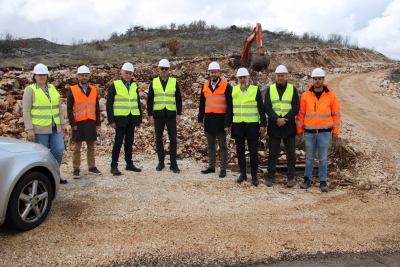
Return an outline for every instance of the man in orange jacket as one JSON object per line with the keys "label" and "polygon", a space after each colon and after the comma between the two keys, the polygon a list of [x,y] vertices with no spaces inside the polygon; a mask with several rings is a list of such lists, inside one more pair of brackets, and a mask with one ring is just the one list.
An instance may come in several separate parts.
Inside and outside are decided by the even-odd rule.
{"label": "man in orange jacket", "polygon": [[336,141],[338,137],[340,125],[340,105],[334,92],[330,89],[328,85],[324,84],[325,73],[321,68],[317,68],[312,73],[313,84],[308,88],[307,92],[303,93],[300,103],[300,109],[296,120],[297,136],[302,139],[304,133],[306,148],[306,164],[304,182],[299,188],[306,189],[310,187],[313,172],[316,149],[318,148],[319,164],[318,176],[319,174],[321,192],[328,192],[327,182],[327,168],[328,162],[327,157],[330,140]]}
{"label": "man in orange jacket", "polygon": [[81,148],[83,140],[87,145],[87,161],[89,174],[101,175],[101,172],[95,167],[95,142],[97,139],[97,131],[100,127],[100,111],[97,90],[93,85],[89,85],[90,72],[88,67],[84,66],[79,67],[77,72],[78,84],[70,87],[67,96],[67,112],[69,121],[72,128],[72,141],[74,142],[73,163],[73,178],[76,179],[80,178]]}

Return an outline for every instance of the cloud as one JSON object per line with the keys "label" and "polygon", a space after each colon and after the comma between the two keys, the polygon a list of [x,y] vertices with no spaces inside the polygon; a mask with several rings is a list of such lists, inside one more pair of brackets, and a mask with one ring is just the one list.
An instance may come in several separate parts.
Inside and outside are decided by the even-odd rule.
{"label": "cloud", "polygon": [[62,43],[69,44],[73,38],[77,40],[107,39],[112,32],[124,33],[126,29],[132,25],[142,25],[146,27],[158,27],[162,25],[189,23],[195,20],[204,20],[210,25],[214,24],[220,27],[228,27],[232,25],[243,26],[249,24],[255,26],[256,22],[261,22],[263,29],[273,31],[278,28],[287,29],[298,34],[305,32],[319,33],[326,37],[331,33],[338,33],[351,36],[353,42],[358,41],[360,46],[374,47],[388,56],[400,58],[394,46],[398,41],[400,20],[395,15],[399,13],[399,0],[366,0],[362,1],[336,0],[317,1],[313,0],[249,0],[245,2],[241,0],[222,1],[208,0],[201,1],[165,0],[130,1],[124,0],[0,0],[0,33],[6,30],[17,36],[26,38],[41,37],[51,40],[57,40]]}

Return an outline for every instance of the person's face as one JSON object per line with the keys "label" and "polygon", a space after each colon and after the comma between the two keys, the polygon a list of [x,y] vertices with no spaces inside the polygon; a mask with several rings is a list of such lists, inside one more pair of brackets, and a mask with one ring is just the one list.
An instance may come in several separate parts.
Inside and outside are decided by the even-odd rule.
{"label": "person's face", "polygon": [[84,73],[80,74],[77,75],[78,81],[82,84],[87,84],[89,80],[90,76],[90,74]]}
{"label": "person's face", "polygon": [[168,77],[169,72],[169,68],[167,67],[158,67],[158,70],[161,77],[164,78]]}
{"label": "person's face", "polygon": [[48,75],[47,77],[47,74],[36,74],[34,77],[36,81],[37,82],[35,83],[42,84],[46,83]]}
{"label": "person's face", "polygon": [[121,75],[124,80],[125,81],[127,82],[131,81],[133,74],[133,72],[129,71],[122,70],[121,73]]}
{"label": "person's face", "polygon": [[289,74],[283,73],[280,73],[276,74],[276,80],[278,84],[282,84],[282,85],[286,83],[288,75]]}
{"label": "person's face", "polygon": [[215,82],[217,81],[220,76],[220,71],[218,70],[210,70],[209,73],[209,75],[212,81]]}
{"label": "person's face", "polygon": [[238,82],[242,89],[243,88],[247,88],[249,84],[249,76],[242,76],[238,77]]}
{"label": "person's face", "polygon": [[315,88],[321,88],[324,83],[324,79],[325,81],[324,77],[314,77],[313,79],[313,83]]}

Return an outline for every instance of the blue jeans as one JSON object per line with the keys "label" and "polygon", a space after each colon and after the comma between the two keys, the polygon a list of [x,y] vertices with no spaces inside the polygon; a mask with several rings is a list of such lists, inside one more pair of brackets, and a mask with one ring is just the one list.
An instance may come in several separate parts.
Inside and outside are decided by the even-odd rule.
{"label": "blue jeans", "polygon": [[311,133],[305,132],[306,155],[305,177],[312,179],[314,164],[314,160],[316,152],[316,148],[318,148],[319,164],[318,174],[320,181],[327,181],[327,172],[328,162],[327,158],[330,140],[331,140],[331,132]]}
{"label": "blue jeans", "polygon": [[63,156],[64,146],[64,142],[62,132],[57,133],[57,128],[56,126],[52,128],[52,133],[50,134],[35,134],[35,143],[37,143],[41,144],[47,148],[49,144],[50,150],[50,151],[53,155],[61,167],[61,164]]}

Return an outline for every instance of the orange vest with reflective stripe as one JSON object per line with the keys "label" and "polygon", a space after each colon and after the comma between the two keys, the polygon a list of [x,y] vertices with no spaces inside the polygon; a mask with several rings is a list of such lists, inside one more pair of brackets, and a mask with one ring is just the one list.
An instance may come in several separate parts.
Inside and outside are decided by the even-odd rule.
{"label": "orange vest with reflective stripe", "polygon": [[217,88],[216,88],[213,93],[209,87],[209,85],[210,81],[208,81],[204,84],[203,88],[203,92],[205,97],[205,113],[225,113],[226,111],[227,104],[225,95],[225,91],[227,87],[228,83],[228,82],[221,80],[220,81]]}
{"label": "orange vest with reflective stripe", "polygon": [[296,118],[296,124],[297,132],[301,133],[305,130],[311,130],[317,133],[321,130],[327,130],[332,129],[333,134],[339,134],[341,116],[340,113],[340,106],[337,98],[334,92],[332,92],[328,85],[324,84],[322,85],[327,88],[330,92],[323,92],[319,99],[318,99],[314,93],[310,89],[315,85],[311,85],[306,92],[302,95],[300,103],[300,109],[298,114]]}
{"label": "orange vest with reflective stripe", "polygon": [[96,109],[97,91],[95,87],[91,85],[88,86],[92,89],[88,97],[82,92],[82,89],[78,86],[80,85],[73,85],[75,86],[71,86],[71,90],[74,97],[73,112],[74,118],[76,122],[89,119],[96,121]]}

